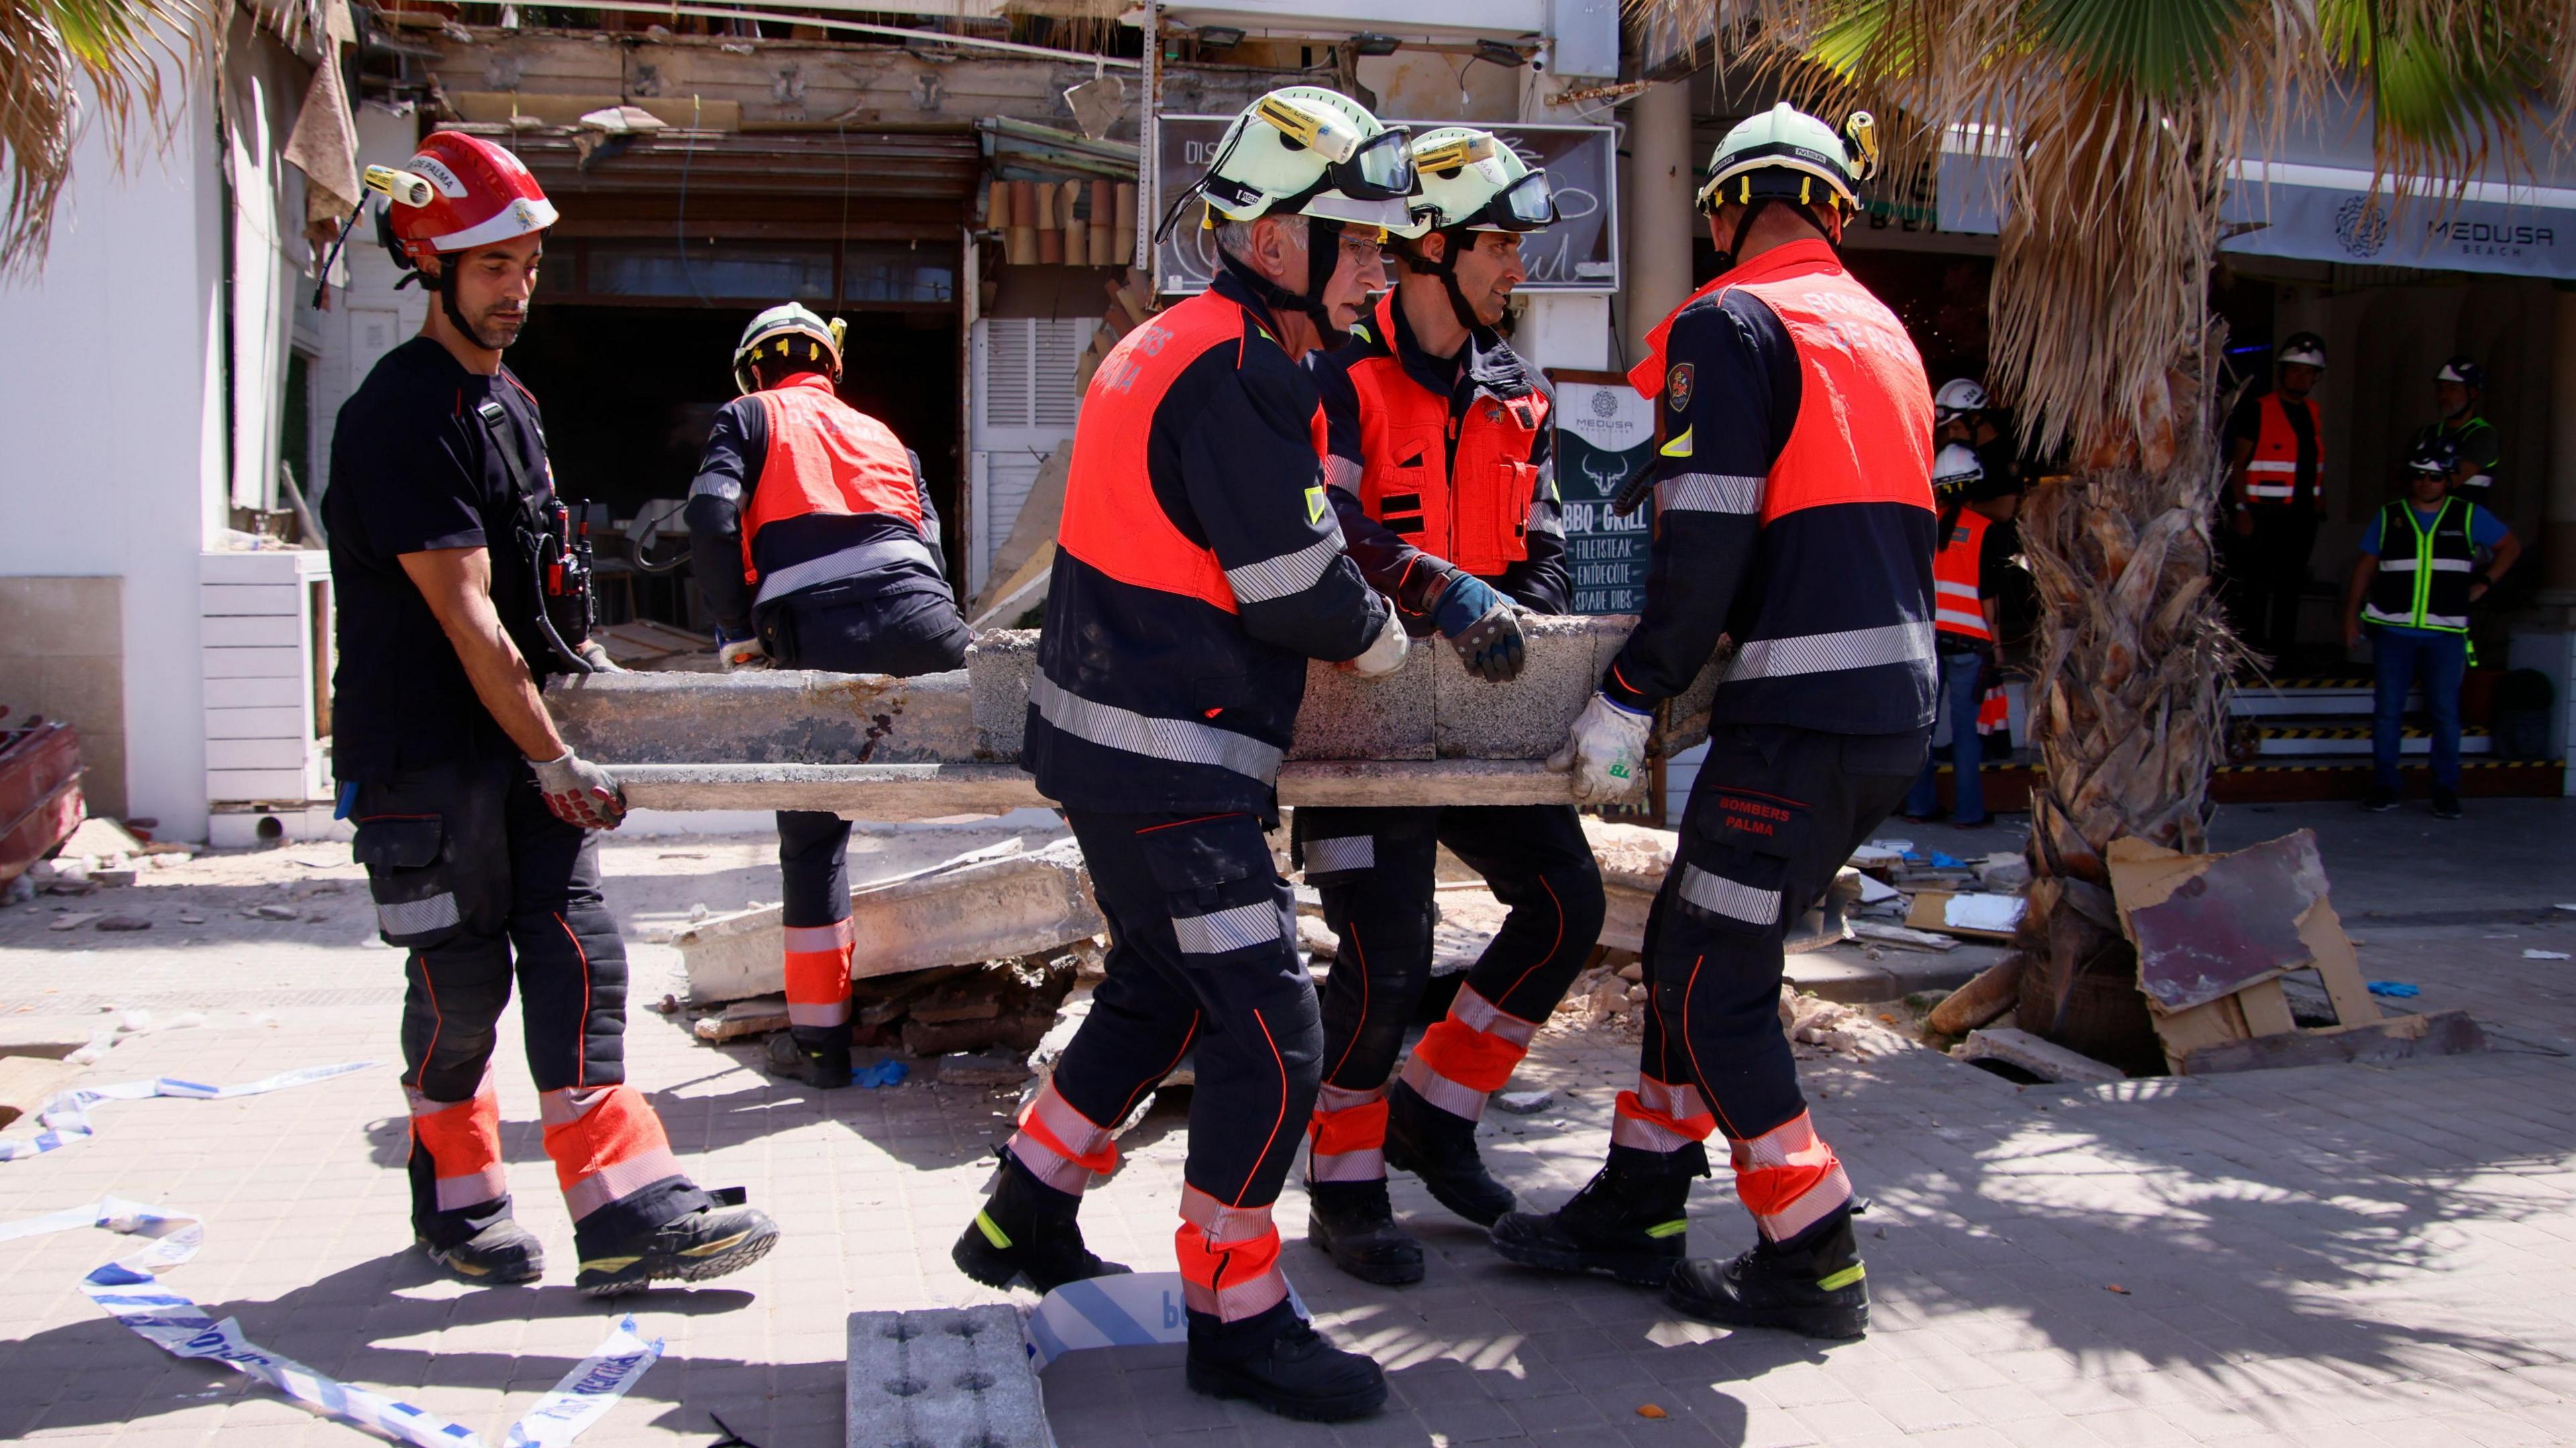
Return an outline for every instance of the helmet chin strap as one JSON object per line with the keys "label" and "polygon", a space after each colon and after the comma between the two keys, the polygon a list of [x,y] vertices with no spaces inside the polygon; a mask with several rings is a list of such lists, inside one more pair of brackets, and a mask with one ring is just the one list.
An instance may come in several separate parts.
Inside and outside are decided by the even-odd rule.
{"label": "helmet chin strap", "polygon": [[[1716,255],[1717,269],[1721,274],[1733,268],[1748,236],[1763,209],[1775,203],[1792,204],[1785,197],[1759,196],[1744,204],[1743,213],[1728,246]],[[1801,207],[1801,213],[1839,257],[1842,251],[1832,229],[1820,223],[1813,210]]]}
{"label": "helmet chin strap", "polygon": [[1419,274],[1436,276],[1441,278],[1456,321],[1472,336],[1487,329],[1465,297],[1458,281],[1457,258],[1462,244],[1471,244],[1472,232],[1461,229],[1433,232],[1444,238],[1443,254],[1437,262],[1426,260],[1413,248],[1399,249],[1406,269]]}
{"label": "helmet chin strap", "polygon": [[[1303,291],[1290,291],[1265,277],[1231,253],[1218,247],[1220,262],[1270,309],[1301,312],[1313,322],[1326,348],[1338,348],[1350,340],[1348,331],[1335,326],[1324,296],[1338,270],[1343,223],[1333,218],[1307,217],[1307,285]],[[1315,258],[1325,256],[1326,263],[1319,267]]]}
{"label": "helmet chin strap", "polygon": [[403,279],[396,284],[396,289],[416,282],[425,290],[439,297],[442,310],[448,320],[462,336],[483,350],[497,352],[505,349],[488,341],[467,320],[456,302],[455,291],[442,264],[441,270],[435,274],[412,264]]}

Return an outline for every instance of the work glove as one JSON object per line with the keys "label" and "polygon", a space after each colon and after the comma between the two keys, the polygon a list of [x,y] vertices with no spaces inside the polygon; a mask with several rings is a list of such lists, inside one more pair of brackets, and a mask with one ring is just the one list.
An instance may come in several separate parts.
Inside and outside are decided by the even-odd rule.
{"label": "work glove", "polygon": [[1646,746],[1652,722],[1651,714],[1632,710],[1596,693],[1571,727],[1567,744],[1545,763],[1550,772],[1573,772],[1573,792],[1578,801],[1611,803],[1634,793],[1644,781]]}
{"label": "work glove", "polygon": [[1378,635],[1361,654],[1346,662],[1343,666],[1365,678],[1380,677],[1402,668],[1409,652],[1410,640],[1394,609],[1388,608]]}
{"label": "work glove", "polygon": [[1513,603],[1493,588],[1462,571],[1455,576],[1429,612],[1434,625],[1451,644],[1470,673],[1488,682],[1505,683],[1518,676],[1525,664],[1526,648]]}
{"label": "work glove", "polygon": [[750,669],[765,669],[773,666],[773,660],[756,634],[730,638],[722,627],[717,630],[717,650],[722,670],[727,673]]}
{"label": "work glove", "polygon": [[549,811],[563,821],[585,829],[615,829],[627,812],[623,791],[612,776],[598,764],[580,758],[569,747],[561,757],[548,761],[530,761]]}
{"label": "work glove", "polygon": [[621,673],[630,671],[615,662],[607,653],[602,645],[595,640],[586,640],[574,650],[589,665],[593,673]]}

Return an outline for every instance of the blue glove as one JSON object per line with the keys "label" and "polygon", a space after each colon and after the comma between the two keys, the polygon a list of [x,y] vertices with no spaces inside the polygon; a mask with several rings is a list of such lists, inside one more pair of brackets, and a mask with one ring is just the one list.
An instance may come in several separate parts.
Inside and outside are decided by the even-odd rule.
{"label": "blue glove", "polygon": [[1503,683],[1517,677],[1525,664],[1525,643],[1511,601],[1480,580],[1462,571],[1457,573],[1430,610],[1430,619],[1441,634],[1448,639],[1469,671],[1488,682]]}

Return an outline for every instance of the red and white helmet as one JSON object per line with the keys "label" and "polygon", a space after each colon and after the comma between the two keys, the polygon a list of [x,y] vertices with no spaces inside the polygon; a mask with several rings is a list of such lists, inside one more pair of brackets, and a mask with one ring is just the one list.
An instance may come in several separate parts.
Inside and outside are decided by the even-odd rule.
{"label": "red and white helmet", "polygon": [[511,151],[488,141],[453,130],[432,133],[402,169],[368,166],[364,184],[389,196],[387,231],[403,259],[415,267],[433,255],[491,245],[544,230],[556,224],[559,215],[527,168]]}

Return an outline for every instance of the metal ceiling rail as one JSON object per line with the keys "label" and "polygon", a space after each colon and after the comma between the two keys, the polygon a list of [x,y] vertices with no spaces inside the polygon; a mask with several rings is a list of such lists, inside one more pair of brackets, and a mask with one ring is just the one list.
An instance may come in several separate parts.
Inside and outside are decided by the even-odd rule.
{"label": "metal ceiling rail", "polygon": [[[794,25],[806,25],[924,43],[981,49],[1065,63],[1141,72],[1142,61],[1007,41],[816,16],[726,6],[679,3],[634,3],[630,0],[547,0],[547,8],[604,11],[664,16],[684,15],[716,19],[744,19]],[[840,9],[844,6],[822,0],[817,9]]]}

